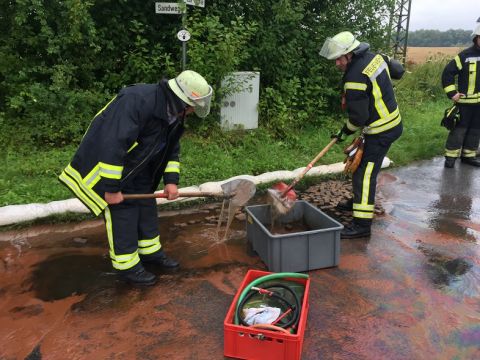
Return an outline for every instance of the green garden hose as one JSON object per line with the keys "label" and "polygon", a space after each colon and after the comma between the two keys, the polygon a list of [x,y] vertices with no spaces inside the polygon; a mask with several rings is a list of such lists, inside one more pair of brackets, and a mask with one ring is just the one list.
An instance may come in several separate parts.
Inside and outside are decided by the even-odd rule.
{"label": "green garden hose", "polygon": [[256,279],[247,285],[241,293],[236,305],[235,318],[234,324],[239,325],[239,319],[237,315],[237,309],[239,305],[248,292],[250,291],[251,287],[255,286],[263,282],[271,280],[276,280],[282,278],[293,278],[308,279],[309,275],[305,274],[284,272],[286,273],[275,273],[267,275]]}
{"label": "green garden hose", "polygon": [[[253,297],[257,294],[268,294],[268,296],[275,298],[281,302],[291,313],[291,318],[287,322],[283,324],[279,324],[278,327],[285,328],[296,327],[297,324],[300,317],[301,306],[300,299],[293,289],[290,287],[281,283],[270,283],[269,285],[261,288],[251,287],[251,291],[247,293],[240,303],[239,301],[236,311],[236,314],[239,320],[240,324],[246,326],[251,326],[241,318],[241,314],[242,310],[247,302]],[[293,299],[294,303],[278,293],[273,291],[268,290],[274,288],[278,288],[283,289],[289,293]]]}

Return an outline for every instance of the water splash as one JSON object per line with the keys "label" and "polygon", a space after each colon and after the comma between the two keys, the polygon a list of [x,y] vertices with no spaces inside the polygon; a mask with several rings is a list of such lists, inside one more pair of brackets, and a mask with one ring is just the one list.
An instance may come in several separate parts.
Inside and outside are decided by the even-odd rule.
{"label": "water splash", "polygon": [[[230,199],[224,199],[222,203],[222,205],[217,225],[217,235],[216,233],[217,240],[216,238],[217,243],[223,242],[227,240],[227,236],[236,212],[236,210],[241,206],[238,206],[232,205],[232,200]],[[225,210],[226,206],[225,205],[228,201],[228,207],[226,219],[226,226],[225,226],[223,238],[220,241],[220,238],[221,226],[225,218]]]}

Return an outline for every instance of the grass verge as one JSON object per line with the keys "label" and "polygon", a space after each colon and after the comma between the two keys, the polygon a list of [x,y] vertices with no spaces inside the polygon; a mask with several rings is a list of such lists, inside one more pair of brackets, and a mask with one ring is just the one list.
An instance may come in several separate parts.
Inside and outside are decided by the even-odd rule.
{"label": "grass verge", "polygon": [[[195,185],[210,181],[218,181],[242,174],[256,175],[266,172],[278,170],[291,170],[307,165],[313,158],[330,140],[330,130],[324,129],[306,128],[296,134],[298,141],[289,143],[275,140],[263,129],[223,134],[219,132],[207,140],[194,134],[187,134],[182,140],[182,164],[181,187]],[[70,160],[77,146],[70,145],[61,149],[55,148],[32,151],[25,149],[9,149],[4,154],[5,158],[3,162],[6,166],[0,176],[0,206],[31,203],[40,203],[71,198],[71,193],[57,181],[57,176]],[[448,103],[444,101],[423,102],[421,109],[413,105],[400,106],[404,125],[404,134],[392,147],[389,154],[395,165],[404,165],[412,161],[429,158],[442,154],[447,131],[439,126],[441,116]],[[347,141],[340,146],[334,146],[317,164],[326,164],[342,161],[344,156],[342,150]]]}

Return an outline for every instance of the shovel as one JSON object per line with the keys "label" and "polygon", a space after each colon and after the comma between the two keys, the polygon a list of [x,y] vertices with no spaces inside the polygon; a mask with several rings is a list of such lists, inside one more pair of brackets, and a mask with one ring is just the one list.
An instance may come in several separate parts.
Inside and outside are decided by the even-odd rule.
{"label": "shovel", "polygon": [[[221,185],[222,192],[203,192],[199,191],[185,192],[180,192],[178,197],[216,197],[230,200],[233,206],[243,206],[247,201],[251,199],[255,193],[256,189],[255,185],[252,181],[244,179],[235,179]],[[125,200],[136,199],[161,198],[166,198],[169,196],[160,191],[155,193],[143,194],[124,194],[123,196]]]}
{"label": "shovel", "polygon": [[337,142],[338,138],[333,138],[320,152],[304,169],[292,182],[289,186],[283,182],[280,182],[272,186],[272,188],[268,190],[268,194],[275,211],[279,214],[285,214],[289,212],[297,199],[297,196],[293,189],[296,185],[305,175],[321,157],[323,157],[333,145]]}

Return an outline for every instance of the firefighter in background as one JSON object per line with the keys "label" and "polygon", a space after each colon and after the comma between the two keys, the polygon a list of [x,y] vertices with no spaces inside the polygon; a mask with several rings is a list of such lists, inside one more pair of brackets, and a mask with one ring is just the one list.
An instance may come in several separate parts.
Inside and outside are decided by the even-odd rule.
{"label": "firefighter in background", "polygon": [[[480,135],[480,23],[478,23],[472,34],[473,40],[473,45],[459,53],[456,57],[447,64],[442,75],[442,85],[448,97],[456,103],[459,111],[460,119],[449,133],[446,141],[445,150],[445,161],[444,166],[447,168],[453,168],[457,158],[461,156],[462,163],[468,164],[474,166],[480,166],[480,161],[476,156],[476,152],[479,145]],[[455,84],[455,77],[458,76],[458,90]]]}
{"label": "firefighter in background", "polygon": [[139,84],[126,87],[100,111],[96,114],[71,162],[58,178],[96,215],[103,213],[105,221],[110,250],[109,252],[113,267],[125,281],[138,285],[154,285],[157,276],[145,270],[142,263],[152,263],[164,268],[176,268],[179,264],[164,253],[160,241],[156,203],[155,199],[124,200],[123,194],[154,193],[163,177],[164,191],[170,200],[177,198],[180,167],[179,156],[179,140],[184,130],[184,118],[193,111],[200,117],[208,116],[213,90],[203,77],[196,72],[187,70],[170,80],[165,79],[156,84]]}
{"label": "firefighter in background", "polygon": [[341,238],[356,238],[369,236],[371,231],[371,225],[374,215],[374,208],[377,177],[384,159],[392,143],[401,136],[403,127],[391,80],[400,78],[404,71],[400,63],[383,55],[375,54],[369,51],[369,44],[359,42],[352,33],[345,31],[327,39],[319,54],[329,60],[335,60],[336,67],[344,73],[342,82],[345,102],[348,118],[342,129],[337,134],[331,135],[341,141],[344,137],[361,130],[364,137],[363,155],[358,167],[353,174],[353,198],[338,206],[353,211],[353,223],[345,227],[341,234]]}

